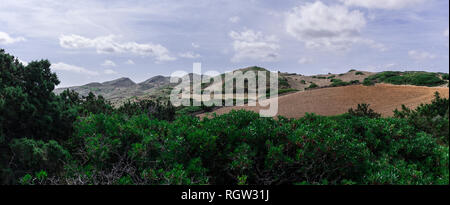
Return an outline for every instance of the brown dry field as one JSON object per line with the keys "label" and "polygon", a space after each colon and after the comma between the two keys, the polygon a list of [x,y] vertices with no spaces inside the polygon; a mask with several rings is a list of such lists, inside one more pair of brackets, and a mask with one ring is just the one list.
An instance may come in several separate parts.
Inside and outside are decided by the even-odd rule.
{"label": "brown dry field", "polygon": [[[378,84],[375,86],[365,86],[359,85],[330,88],[324,88],[295,93],[279,97],[279,106],[278,115],[290,118],[298,118],[302,117],[307,113],[313,113],[324,116],[330,116],[342,114],[347,112],[349,108],[353,108],[362,103],[368,103],[372,109],[386,117],[391,116],[396,108],[401,109],[402,104],[410,108],[414,108],[418,106],[422,103],[430,103],[434,97],[436,91],[440,93],[442,97],[449,98],[449,88],[435,87],[403,86],[384,84]],[[226,107],[213,111],[219,115],[227,113],[233,110],[247,109],[257,112],[263,107],[234,106],[236,107]],[[202,114],[198,117],[204,117],[208,114]]]}

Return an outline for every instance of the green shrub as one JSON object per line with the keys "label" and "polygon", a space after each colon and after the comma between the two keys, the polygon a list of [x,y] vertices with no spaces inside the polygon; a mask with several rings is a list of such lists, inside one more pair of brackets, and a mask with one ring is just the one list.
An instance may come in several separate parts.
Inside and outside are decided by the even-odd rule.
{"label": "green shrub", "polygon": [[280,89],[281,88],[289,88],[290,86],[287,79],[283,77],[280,77],[278,81]]}
{"label": "green shrub", "polygon": [[399,72],[388,71],[386,72],[379,73],[365,79],[365,85],[368,85],[376,83],[383,83],[381,82],[388,83],[398,85],[404,85],[409,84],[407,85],[428,86],[437,86],[441,85],[445,83],[436,73],[414,72],[403,72],[405,73]]}
{"label": "green shrub", "polygon": [[359,117],[377,118],[381,117],[381,114],[377,113],[373,110],[371,109],[369,104],[358,104],[357,107],[357,109],[353,110],[353,108],[352,108],[348,110],[349,115]]}
{"label": "green shrub", "polygon": [[279,89],[278,93],[279,95],[282,94],[294,92],[295,92],[299,91],[296,89],[290,88],[288,89]]}
{"label": "green shrub", "polygon": [[333,79],[331,80],[332,84],[329,86],[333,87],[337,87],[350,85],[350,83],[342,81],[341,79]]}
{"label": "green shrub", "polygon": [[315,83],[311,83],[309,87],[308,88],[308,89],[312,89],[320,87],[316,84]]}
{"label": "green shrub", "polygon": [[422,104],[414,110],[412,110],[403,105],[401,111],[396,109],[394,112],[394,116],[398,118],[407,119],[409,123],[416,127],[417,129],[425,131],[428,133],[432,134],[432,136],[448,145],[449,141],[449,99],[441,98],[439,94],[436,91],[435,98],[431,104]]}
{"label": "green shrub", "polygon": [[[117,109],[116,108],[115,113],[120,113],[125,114],[129,116],[145,114],[149,116],[154,117],[158,119],[171,121],[175,119],[176,110],[174,106],[169,102],[165,102],[165,103],[158,101],[145,100],[141,100],[141,101],[131,103],[130,101],[127,102]],[[102,112],[100,113],[104,113],[106,112]]]}
{"label": "green shrub", "polygon": [[9,146],[14,157],[10,163],[12,167],[15,171],[14,174],[18,175],[22,175],[26,173],[32,173],[41,170],[46,170],[53,174],[58,173],[63,167],[63,162],[65,162],[71,158],[69,151],[55,141],[52,140],[47,143],[39,140],[37,141],[32,139],[22,138],[20,139],[13,139]]}
{"label": "green shrub", "polygon": [[366,86],[371,86],[375,85],[375,82],[366,78],[363,82],[363,85]]}
{"label": "green shrub", "polygon": [[449,74],[442,74],[442,79],[445,80],[449,80]]}
{"label": "green shrub", "polygon": [[355,75],[366,75],[362,72],[356,72]]}

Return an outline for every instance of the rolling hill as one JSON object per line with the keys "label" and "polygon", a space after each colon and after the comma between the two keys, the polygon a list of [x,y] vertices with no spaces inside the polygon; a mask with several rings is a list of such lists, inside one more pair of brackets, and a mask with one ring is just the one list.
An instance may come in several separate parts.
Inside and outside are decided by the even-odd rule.
{"label": "rolling hill", "polygon": [[[411,99],[411,103],[426,102],[413,97],[390,102],[375,101],[373,102],[365,95],[378,96],[373,98],[382,98],[389,95],[390,89],[395,91],[402,90],[398,95],[411,96],[418,94],[422,95],[423,90],[430,92],[436,90],[417,87],[400,87],[385,85],[375,86],[374,88],[359,86],[355,86],[366,82],[366,79],[371,79],[374,83],[397,82],[406,84],[420,80],[435,76],[433,82],[437,80],[442,82],[438,85],[434,85],[429,87],[448,87],[448,77],[443,76],[448,74],[420,72],[383,72],[377,73],[353,70],[340,74],[329,74],[309,76],[293,73],[285,73],[279,72],[279,93],[285,95],[289,95],[289,101],[300,103],[304,106],[308,107],[308,103],[317,105],[323,100],[323,105],[327,105],[326,100],[331,107],[329,112],[317,106],[313,109],[307,109],[304,107],[294,112],[286,112],[286,116],[300,116],[307,112],[313,112],[327,114],[338,114],[357,103],[361,103],[366,101],[376,106],[379,104],[391,104],[398,106],[404,103],[408,104]],[[162,76],[156,76],[138,84],[127,78],[121,78],[111,81],[100,83],[96,82],[80,86],[56,89],[54,92],[58,94],[67,89],[73,90],[84,96],[88,95],[90,91],[96,95],[102,95],[114,105],[120,105],[127,101],[137,101],[147,99],[156,100],[168,100],[171,91],[177,84],[170,84],[170,77]],[[224,82],[213,82],[200,85],[204,91],[224,86]],[[263,68],[254,66],[238,70],[243,72],[252,71],[269,71]],[[193,99],[199,100],[202,97],[193,95]],[[225,112],[231,108],[225,108],[217,112]],[[384,109],[392,111],[389,106],[385,108],[381,108],[382,113]],[[332,96],[338,96],[336,93],[343,97],[331,99]],[[305,99],[299,101],[295,96],[300,96]],[[225,99],[233,95],[225,94]],[[283,103],[286,98],[280,97],[280,99]],[[196,74],[189,74],[190,79]],[[308,92],[316,89],[321,91]],[[336,101],[337,105],[329,103]],[[419,76],[411,80],[412,76]],[[191,88],[187,87],[183,90],[188,90]],[[358,93],[364,94],[359,97]],[[281,103],[281,107],[285,106]]]}

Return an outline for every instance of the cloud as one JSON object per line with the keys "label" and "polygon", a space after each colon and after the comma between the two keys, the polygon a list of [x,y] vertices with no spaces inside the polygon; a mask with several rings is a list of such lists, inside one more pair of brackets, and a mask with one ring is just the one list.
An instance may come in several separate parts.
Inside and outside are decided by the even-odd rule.
{"label": "cloud", "polygon": [[82,67],[74,66],[75,65],[70,65],[65,63],[59,62],[60,63],[53,64],[51,65],[51,69],[57,71],[65,71],[77,73],[89,75],[94,76],[99,75],[99,73],[97,72],[88,70]]}
{"label": "cloud", "polygon": [[201,46],[195,43],[193,43],[191,44],[193,48],[199,48]]}
{"label": "cloud", "polygon": [[313,59],[307,57],[303,57],[299,59],[298,62],[300,64],[308,64],[313,62]]}
{"label": "cloud", "polygon": [[370,47],[385,50],[384,46],[371,40],[360,38],[361,31],[366,25],[366,20],[363,13],[357,10],[350,10],[346,7],[340,5],[328,6],[318,0],[316,3],[309,3],[296,7],[286,14],[286,30],[288,34],[294,37],[298,40],[305,43],[307,48],[319,48],[333,50],[346,50],[356,43],[369,45]]}
{"label": "cloud", "polygon": [[245,60],[253,60],[265,62],[270,62],[278,60],[279,55],[277,52],[280,48],[278,43],[278,39],[274,36],[265,36],[261,32],[257,32],[248,29],[239,33],[232,30],[229,35],[233,40],[233,47],[235,54],[231,60],[234,62],[239,62]]}
{"label": "cloud", "polygon": [[194,59],[202,57],[201,56],[200,54],[196,54],[192,52],[185,52],[187,53],[182,53],[178,55],[182,58]]}
{"label": "cloud", "polygon": [[92,39],[77,35],[71,34],[73,35],[61,35],[59,39],[59,43],[61,47],[68,49],[72,49],[95,48],[98,53],[102,54],[121,53],[130,53],[143,56],[151,56],[155,58],[157,62],[168,61],[172,61],[176,59],[176,58],[170,56],[169,50],[163,46],[158,44],[139,44],[135,42],[128,42],[122,43],[115,40],[116,36],[112,35],[104,36],[97,37]]}
{"label": "cloud", "polygon": [[110,69],[106,69],[105,71],[104,69],[104,73],[108,75],[110,75],[119,74],[115,71]]}
{"label": "cloud", "polygon": [[25,41],[26,39],[22,37],[17,37],[15,38],[10,36],[8,33],[0,31],[0,44],[5,44],[3,45],[11,44],[19,42]]}
{"label": "cloud", "polygon": [[125,64],[129,65],[133,65],[136,63],[132,60],[130,59],[126,61]]}
{"label": "cloud", "polygon": [[444,31],[443,35],[444,33],[444,36],[448,38],[449,36],[449,28],[448,28]]}
{"label": "cloud", "polygon": [[413,59],[417,61],[419,61],[435,59],[436,57],[435,55],[424,51],[422,51],[412,50],[408,52],[408,55]]}
{"label": "cloud", "polygon": [[348,6],[353,6],[369,8],[380,9],[389,9],[387,10],[401,9],[412,6],[420,4],[426,1],[427,0],[338,0]]}
{"label": "cloud", "polygon": [[105,60],[101,65],[105,67],[115,67],[116,65],[113,61],[109,60]]}
{"label": "cloud", "polygon": [[229,20],[231,23],[238,23],[240,21],[240,17],[238,16],[232,16],[234,17],[230,17]]}

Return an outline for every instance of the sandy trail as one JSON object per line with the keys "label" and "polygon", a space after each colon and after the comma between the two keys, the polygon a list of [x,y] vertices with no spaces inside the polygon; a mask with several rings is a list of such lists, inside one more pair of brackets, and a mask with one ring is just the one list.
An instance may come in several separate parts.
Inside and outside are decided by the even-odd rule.
{"label": "sandy trail", "polygon": [[[302,92],[299,92],[279,97],[279,107],[278,115],[290,118],[297,118],[302,117],[307,113],[315,113],[319,115],[328,116],[336,115],[346,113],[349,108],[356,107],[357,104],[366,103],[370,104],[372,109],[384,116],[392,116],[393,112],[396,108],[401,109],[402,104],[410,108],[414,108],[418,106],[422,103],[430,103],[434,97],[434,92],[439,92],[442,97],[449,98],[449,88],[436,87],[402,86],[386,84],[378,84],[375,86],[364,86],[360,85],[330,88],[324,88]],[[259,112],[260,109],[267,109],[259,106],[255,107],[250,107],[246,106],[240,107],[226,107],[213,111],[218,114],[224,114],[234,110],[244,109]],[[200,117],[206,116],[206,114],[201,114]]]}

